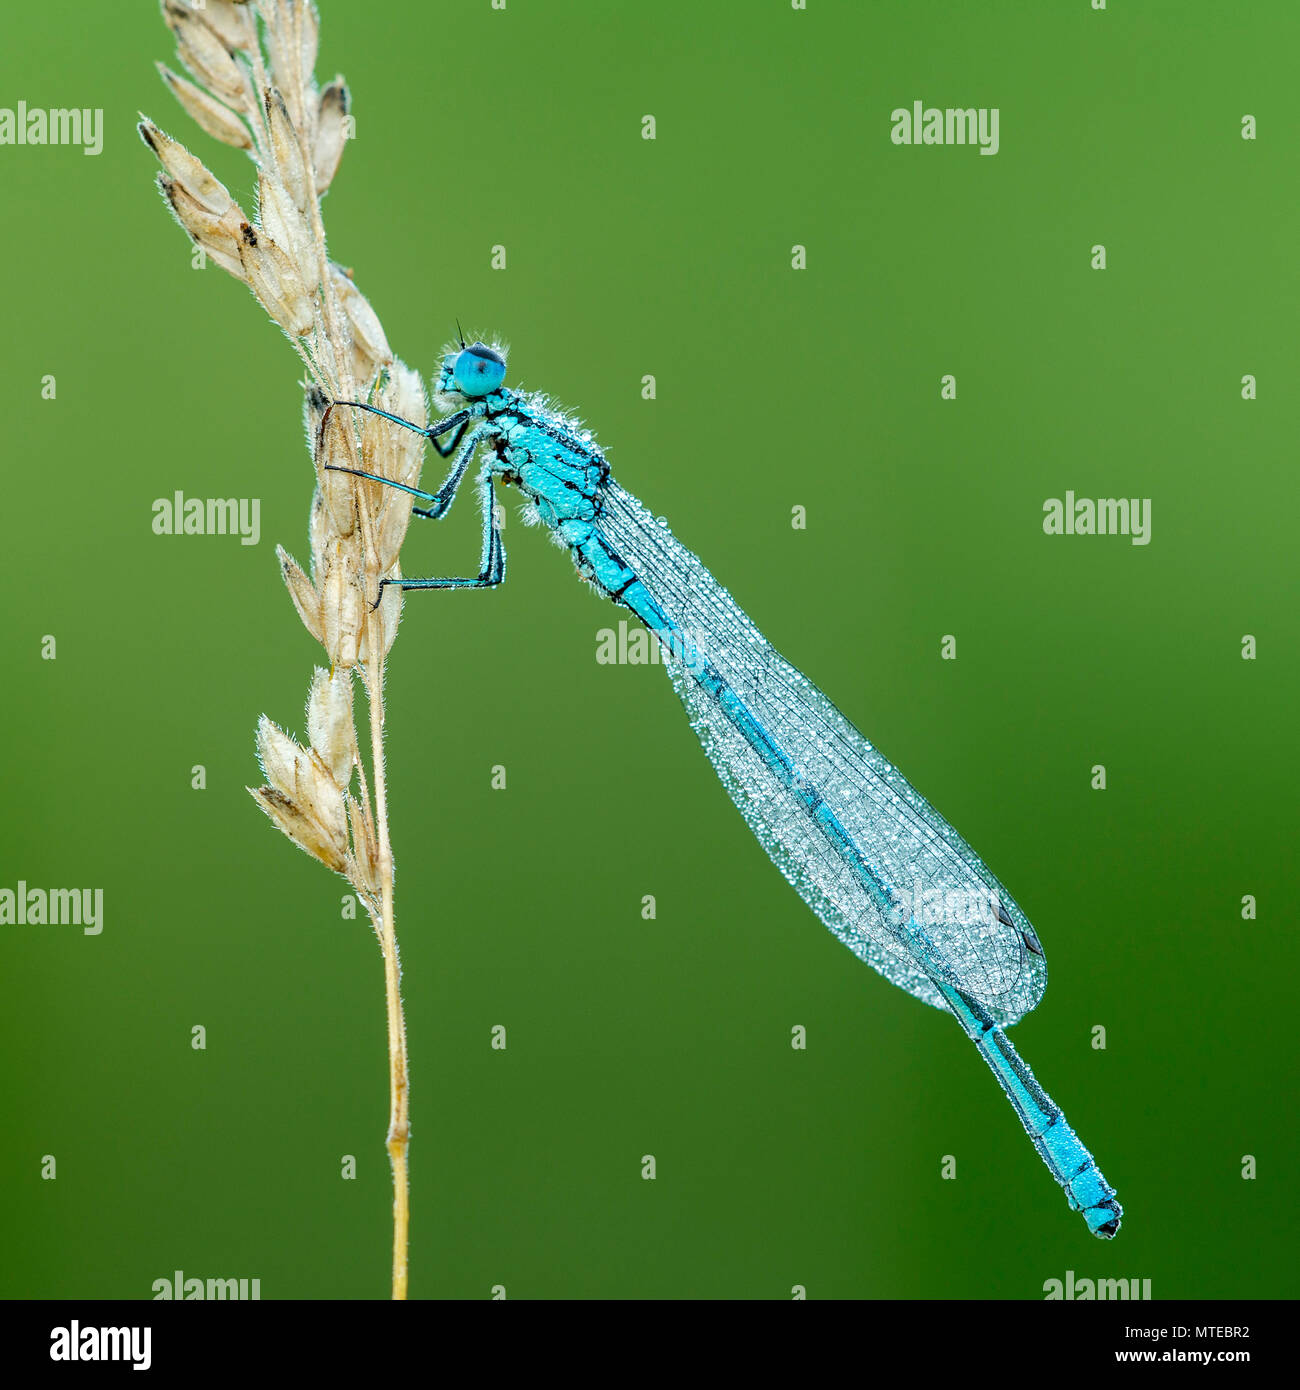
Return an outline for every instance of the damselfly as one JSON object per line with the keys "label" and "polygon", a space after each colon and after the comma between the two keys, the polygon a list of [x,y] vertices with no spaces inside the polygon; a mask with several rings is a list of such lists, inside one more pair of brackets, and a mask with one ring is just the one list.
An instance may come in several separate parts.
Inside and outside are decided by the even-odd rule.
{"label": "damselfly", "polygon": [[499,348],[462,342],[446,355],[435,389],[456,409],[426,429],[362,402],[336,402],[370,411],[425,435],[453,466],[441,488],[431,493],[364,472],[429,504],[414,514],[437,519],[445,515],[475,458],[484,529],[479,573],[469,578],[384,579],[405,589],[492,588],[505,577],[505,554],[494,505],[493,482],[513,483],[531,501],[539,518],[571,552],[577,568],[600,592],[632,611],[660,641],[671,680],[722,783],[771,859],[828,928],[863,961],[921,1000],[952,1012],[999,1081],[1045,1164],[1094,1234],[1108,1238],[1117,1232],[1123,1211],[1093,1159],[1003,1033],[1039,1002],[1047,980],[1042,946],[1024,914],[962,838],[809,680],[779,655],[695,555],[611,477],[609,466],[591,434],[542,395],[505,389],[506,358]]}

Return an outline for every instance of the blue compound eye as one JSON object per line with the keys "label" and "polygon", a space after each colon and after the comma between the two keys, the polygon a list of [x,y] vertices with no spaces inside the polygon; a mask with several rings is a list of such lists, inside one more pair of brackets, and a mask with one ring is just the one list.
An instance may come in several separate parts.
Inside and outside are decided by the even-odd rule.
{"label": "blue compound eye", "polygon": [[498,389],[504,380],[506,369],[505,359],[493,349],[477,341],[459,353],[454,363],[453,374],[457,388],[463,394],[470,397],[485,396]]}

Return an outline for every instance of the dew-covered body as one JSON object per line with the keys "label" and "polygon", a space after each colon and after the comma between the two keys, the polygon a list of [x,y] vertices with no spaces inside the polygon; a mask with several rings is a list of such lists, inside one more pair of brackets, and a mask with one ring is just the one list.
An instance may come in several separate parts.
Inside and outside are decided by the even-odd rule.
{"label": "dew-covered body", "polygon": [[630,609],[663,639],[672,629],[671,619],[656,606],[636,571],[622,557],[608,535],[607,505],[611,475],[609,465],[589,432],[578,421],[555,410],[544,397],[502,391],[484,400],[484,420],[497,461],[492,468],[502,482],[516,486],[534,506],[536,517],[570,549],[578,572],[606,596]]}
{"label": "dew-covered body", "polygon": [[[1021,909],[961,837],[808,679],[779,655],[702,563],[617,482],[589,430],[540,395],[504,389],[504,356],[478,344],[448,357],[436,386],[460,408],[425,432],[446,457],[461,446],[449,477],[420,515],[443,516],[472,459],[478,457],[485,540],[480,574],[472,579],[392,580],[405,588],[493,587],[504,579],[505,559],[491,501],[494,480],[517,486],[596,590],[632,611],[660,641],[671,680],[719,778],[766,852],[817,915],[848,948],[899,987],[954,1014],[1001,1084],[1044,1161],[1097,1236],[1114,1236],[1122,1209],[1092,1159],[1002,1031],[1038,1003],[1047,982],[1042,946]],[[436,441],[454,429],[452,445],[444,450]]]}

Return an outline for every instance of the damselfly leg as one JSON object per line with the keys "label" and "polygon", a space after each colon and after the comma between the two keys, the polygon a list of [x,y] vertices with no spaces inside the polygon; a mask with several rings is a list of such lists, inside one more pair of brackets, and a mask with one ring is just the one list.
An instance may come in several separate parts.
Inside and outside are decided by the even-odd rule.
{"label": "damselfly leg", "polygon": [[[442,457],[449,457],[454,451],[470,422],[473,413],[466,410],[458,411],[429,426],[423,426],[363,402],[349,401],[332,401],[329,407],[330,411],[336,406],[348,406],[361,409],[422,435],[429,439]],[[457,428],[457,433],[444,449],[439,440],[439,436]]]}
{"label": "damselfly leg", "polygon": [[[405,590],[468,588],[492,588],[503,582],[505,571],[505,552],[495,514],[491,468],[485,465],[479,476],[478,484],[483,512],[483,541],[480,572],[476,577],[382,578],[373,608],[378,608],[385,586],[393,585]],[[337,471],[392,487],[434,504],[428,508],[412,507],[412,515],[437,520],[445,516],[463,480],[474,453],[488,432],[478,428],[465,441],[447,477],[435,494],[376,474],[335,465],[326,465],[326,471]],[[427,428],[362,403],[339,401],[332,404],[358,407],[423,435],[431,441],[441,456],[448,457],[463,437],[470,422],[469,412],[460,412]],[[454,438],[445,452],[440,446],[436,436],[455,428]]]}
{"label": "damselfly leg", "polygon": [[[478,477],[483,516],[483,544],[479,576],[473,577],[450,577],[381,579],[375,608],[382,599],[385,586],[394,586],[405,590],[467,589],[484,589],[498,586],[504,581],[506,561],[504,546],[496,519],[491,468],[485,465]],[[413,508],[413,514],[439,519],[442,514]]]}

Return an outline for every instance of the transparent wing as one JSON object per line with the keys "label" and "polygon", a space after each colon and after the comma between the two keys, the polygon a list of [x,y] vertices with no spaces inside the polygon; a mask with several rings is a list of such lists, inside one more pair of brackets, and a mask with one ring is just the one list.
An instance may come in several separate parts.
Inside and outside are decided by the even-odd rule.
{"label": "transparent wing", "polygon": [[933,979],[936,958],[944,981],[972,995],[1005,1027],[1036,1006],[1046,986],[1046,966],[1036,935],[1019,907],[961,837],[805,676],[781,657],[713,576],[637,499],[613,482],[606,487],[598,527],[667,614],[709,660],[836,814],[875,873],[886,883],[894,904],[928,942],[931,969],[921,965],[908,944],[916,938],[882,912],[789,789],[778,781],[714,699],[702,689],[685,665],[665,652],[667,669],[723,785],[776,865],[837,938],[892,982],[933,1006],[946,1007]]}

